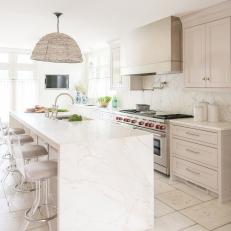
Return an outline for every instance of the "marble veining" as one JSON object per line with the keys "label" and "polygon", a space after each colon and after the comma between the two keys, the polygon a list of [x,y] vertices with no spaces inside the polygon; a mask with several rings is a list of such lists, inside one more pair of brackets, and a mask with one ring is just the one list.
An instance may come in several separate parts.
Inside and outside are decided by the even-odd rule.
{"label": "marble veining", "polygon": [[57,179],[58,183],[58,218],[57,223],[58,231],[123,231],[140,231],[153,230],[154,222],[154,194],[153,153],[153,134],[121,126],[116,124],[103,121],[89,120],[73,123],[48,119],[41,115],[18,113],[11,113],[10,118],[10,124],[13,126],[22,126],[51,145],[57,147],[56,158],[58,162],[58,174]]}
{"label": "marble veining", "polygon": [[[151,143],[152,136],[148,135],[140,137],[130,137],[119,139],[112,139],[101,142],[97,141],[87,142],[81,145],[71,144],[63,145],[61,149],[60,162],[60,195],[62,199],[60,206],[60,224],[61,230],[98,231],[144,231],[153,228],[154,208],[154,202],[153,171],[151,170],[153,163],[152,147],[143,143]],[[65,151],[65,155],[61,154]]]}

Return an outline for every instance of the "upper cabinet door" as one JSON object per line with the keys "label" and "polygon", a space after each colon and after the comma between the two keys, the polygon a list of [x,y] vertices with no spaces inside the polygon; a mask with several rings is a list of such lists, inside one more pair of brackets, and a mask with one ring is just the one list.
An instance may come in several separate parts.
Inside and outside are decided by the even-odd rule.
{"label": "upper cabinet door", "polygon": [[206,24],[206,81],[207,87],[231,87],[230,64],[230,26],[230,17],[226,18],[209,23]]}
{"label": "upper cabinet door", "polygon": [[206,77],[205,58],[205,53],[206,45],[205,47],[206,31],[206,26],[204,25],[198,25],[200,26],[195,26],[184,30],[184,64],[185,82],[185,86],[188,87],[204,87],[206,86],[206,82],[205,77]]}

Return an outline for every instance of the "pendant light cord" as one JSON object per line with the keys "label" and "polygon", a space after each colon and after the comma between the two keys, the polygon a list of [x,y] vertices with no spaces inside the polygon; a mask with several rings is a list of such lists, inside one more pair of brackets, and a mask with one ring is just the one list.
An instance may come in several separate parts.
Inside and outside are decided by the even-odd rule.
{"label": "pendant light cord", "polygon": [[57,31],[59,34],[59,16],[57,19]]}
{"label": "pendant light cord", "polygon": [[55,12],[54,14],[56,15],[57,19],[57,31],[59,34],[59,17],[63,14],[59,12]]}

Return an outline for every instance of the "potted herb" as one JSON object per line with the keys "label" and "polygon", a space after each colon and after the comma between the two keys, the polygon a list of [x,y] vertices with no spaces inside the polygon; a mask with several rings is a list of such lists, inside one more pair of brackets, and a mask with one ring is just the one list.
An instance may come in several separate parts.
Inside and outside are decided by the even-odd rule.
{"label": "potted herb", "polygon": [[99,105],[102,107],[107,107],[110,101],[111,101],[111,97],[109,96],[106,96],[98,98]]}

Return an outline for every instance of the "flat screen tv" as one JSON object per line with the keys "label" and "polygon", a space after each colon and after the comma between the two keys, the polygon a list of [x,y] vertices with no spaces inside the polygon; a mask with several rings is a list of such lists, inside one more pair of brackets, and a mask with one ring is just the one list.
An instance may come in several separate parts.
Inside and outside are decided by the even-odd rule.
{"label": "flat screen tv", "polygon": [[68,89],[69,87],[69,75],[46,75],[45,82],[45,88],[48,89]]}

